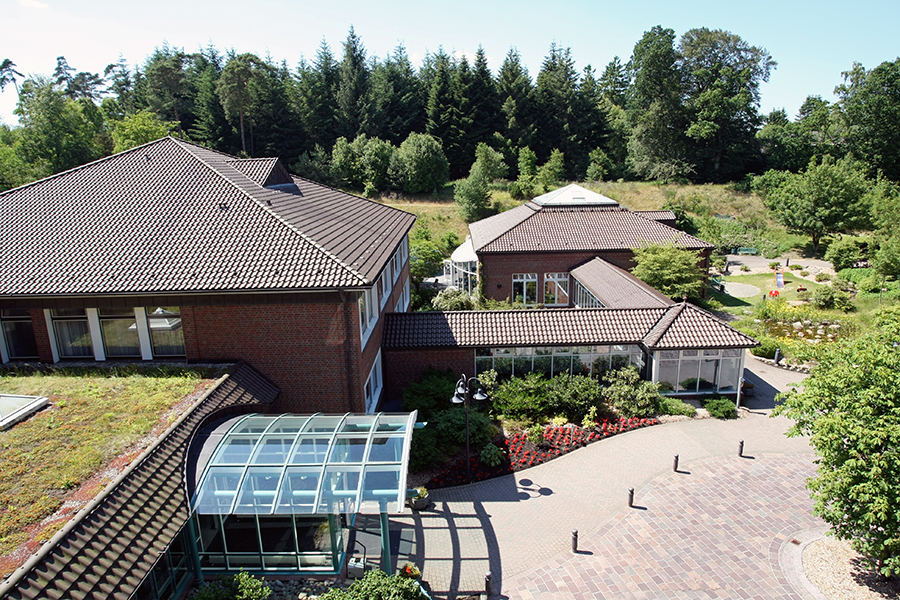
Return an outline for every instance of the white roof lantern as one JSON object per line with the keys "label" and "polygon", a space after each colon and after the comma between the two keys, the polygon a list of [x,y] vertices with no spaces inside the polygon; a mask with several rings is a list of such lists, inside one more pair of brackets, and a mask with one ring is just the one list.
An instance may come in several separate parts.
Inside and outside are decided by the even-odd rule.
{"label": "white roof lantern", "polygon": [[546,207],[565,206],[619,206],[619,203],[612,199],[587,189],[576,184],[569,185],[552,191],[537,197],[532,200],[535,204]]}

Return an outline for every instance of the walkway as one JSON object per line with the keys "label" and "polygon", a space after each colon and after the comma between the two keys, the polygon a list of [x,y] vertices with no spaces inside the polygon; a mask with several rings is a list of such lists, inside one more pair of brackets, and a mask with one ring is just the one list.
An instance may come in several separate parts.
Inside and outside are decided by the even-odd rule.
{"label": "walkway", "polygon": [[[822,524],[809,516],[811,505],[803,481],[814,472],[811,450],[806,440],[783,437],[789,421],[768,418],[775,392],[804,377],[748,359],[747,378],[756,384],[757,394],[747,405],[752,409],[749,417],[734,421],[686,421],[643,429],[616,436],[527,471],[477,484],[433,491],[435,502],[430,510],[391,519],[394,541],[400,562],[409,561],[424,567],[423,576],[438,599],[484,591],[484,573],[492,572],[494,596],[508,598],[795,598],[777,567],[777,548],[793,531]],[[571,554],[571,530],[579,530],[581,554]],[[636,509],[627,508],[627,488],[635,487]],[[673,454],[679,453],[681,473],[672,473]],[[738,439],[745,440],[745,458],[737,457]]]}

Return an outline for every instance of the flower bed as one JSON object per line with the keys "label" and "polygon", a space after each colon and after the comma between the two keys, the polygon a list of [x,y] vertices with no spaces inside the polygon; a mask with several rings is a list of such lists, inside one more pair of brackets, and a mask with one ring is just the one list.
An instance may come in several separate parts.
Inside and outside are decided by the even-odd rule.
{"label": "flower bed", "polygon": [[[504,459],[499,465],[492,467],[481,463],[478,456],[470,457],[471,482],[480,481],[523,470],[546,462],[601,439],[623,432],[660,423],[656,418],[604,419],[597,423],[595,427],[587,430],[574,425],[556,426],[548,426],[544,428],[543,441],[536,443],[529,441],[526,433],[522,432],[495,442],[504,452]],[[467,483],[465,462],[459,461],[435,475],[426,485],[430,489],[454,486]]]}

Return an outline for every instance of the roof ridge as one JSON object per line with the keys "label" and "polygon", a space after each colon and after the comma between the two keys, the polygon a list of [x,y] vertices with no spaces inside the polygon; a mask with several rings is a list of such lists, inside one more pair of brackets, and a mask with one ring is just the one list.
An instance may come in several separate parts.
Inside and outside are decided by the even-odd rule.
{"label": "roof ridge", "polygon": [[69,169],[44,177],[4,191],[0,192],[0,196],[16,191],[22,190],[55,178],[88,168],[94,165],[108,161],[126,154],[132,153],[151,145],[157,144],[164,140],[169,140],[178,141],[170,135],[128,149],[118,153],[114,153]]}
{"label": "roof ridge", "polygon": [[668,307],[660,318],[650,329],[643,339],[644,344],[649,348],[655,346],[672,325],[677,318],[685,308],[687,301],[682,302]]}
{"label": "roof ridge", "polygon": [[[260,207],[270,216],[296,234],[339,266],[358,278],[364,284],[373,283],[367,281],[359,272],[343,262],[342,260],[306,234],[288,222],[273,211],[261,201],[233,180],[210,164],[190,148],[182,145],[180,140],[172,139],[196,160]],[[267,193],[276,194],[283,194],[278,190],[270,189],[258,186]],[[231,167],[254,185],[258,184],[235,168]],[[190,143],[186,145],[207,150],[206,148]],[[230,155],[212,150],[216,153],[229,158]]]}

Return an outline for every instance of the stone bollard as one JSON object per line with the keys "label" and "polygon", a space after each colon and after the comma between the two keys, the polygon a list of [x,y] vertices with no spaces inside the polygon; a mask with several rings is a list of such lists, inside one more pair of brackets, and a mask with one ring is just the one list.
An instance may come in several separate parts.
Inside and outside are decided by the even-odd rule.
{"label": "stone bollard", "polygon": [[739,440],[738,455],[739,457],[743,457],[744,445],[744,440]]}
{"label": "stone bollard", "polygon": [[679,468],[679,455],[675,453],[673,463],[673,470],[674,472],[678,472]]}
{"label": "stone bollard", "polygon": [[633,508],[634,504],[634,488],[630,486],[629,490],[628,499],[628,504],[629,508]]}
{"label": "stone bollard", "polygon": [[578,530],[576,529],[572,531],[572,552],[574,553],[578,553]]}
{"label": "stone bollard", "polygon": [[485,575],[485,593],[487,598],[490,598],[492,595],[492,575],[489,570]]}

